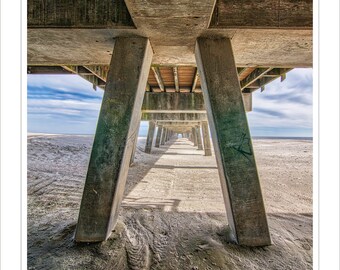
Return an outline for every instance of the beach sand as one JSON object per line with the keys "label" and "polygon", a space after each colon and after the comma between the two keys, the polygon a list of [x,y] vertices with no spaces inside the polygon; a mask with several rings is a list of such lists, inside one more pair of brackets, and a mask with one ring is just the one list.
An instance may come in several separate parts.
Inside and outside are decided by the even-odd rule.
{"label": "beach sand", "polygon": [[145,138],[139,138],[135,162],[129,171],[125,193],[117,225],[108,241],[92,244],[76,244],[73,240],[84,183],[93,140],[92,136],[30,134],[28,138],[28,173],[27,181],[28,203],[27,223],[28,231],[28,269],[236,269],[312,269],[312,156],[312,141],[304,140],[279,140],[269,139],[253,140],[254,147],[273,245],[267,247],[253,248],[238,246],[227,242],[228,228],[215,157],[206,157],[184,138],[169,142],[160,148],[152,148],[152,154],[144,154]]}

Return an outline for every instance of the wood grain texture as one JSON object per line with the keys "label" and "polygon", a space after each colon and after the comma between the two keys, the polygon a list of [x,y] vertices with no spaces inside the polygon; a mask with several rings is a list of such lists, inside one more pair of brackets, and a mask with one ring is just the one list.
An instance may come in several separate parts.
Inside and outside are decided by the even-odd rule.
{"label": "wood grain texture", "polygon": [[27,17],[28,27],[69,27],[84,28],[88,27],[97,28],[105,28],[118,27],[135,28],[133,22],[125,4],[124,0],[43,0],[28,0],[27,5]]}
{"label": "wood grain texture", "polygon": [[247,28],[251,27],[266,28],[296,28],[294,29],[304,28],[311,29],[313,26],[313,0],[266,0],[262,1],[246,0],[217,0],[214,10],[209,28]]}
{"label": "wood grain texture", "polygon": [[142,111],[163,111],[170,110],[168,111],[185,110],[196,110],[205,111],[204,101],[202,93],[153,93],[147,92],[144,94],[144,98],[142,107]]}

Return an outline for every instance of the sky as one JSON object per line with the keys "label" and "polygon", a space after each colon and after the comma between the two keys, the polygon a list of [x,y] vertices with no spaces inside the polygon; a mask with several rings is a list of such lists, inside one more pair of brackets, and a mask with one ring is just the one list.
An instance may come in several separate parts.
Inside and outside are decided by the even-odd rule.
{"label": "sky", "polygon": [[[95,131],[103,94],[103,90],[98,88],[96,91],[92,88],[92,84],[76,75],[28,75],[28,90],[27,94],[28,102],[27,114],[28,120],[28,132],[39,133],[76,134],[94,134]],[[259,90],[253,93],[253,111],[247,113],[251,136],[299,137],[312,137],[313,91],[313,71],[310,69],[295,69],[287,73],[286,79],[282,82],[278,79],[265,86],[263,93]],[[142,121],[139,136],[146,136],[148,127],[148,122]]]}

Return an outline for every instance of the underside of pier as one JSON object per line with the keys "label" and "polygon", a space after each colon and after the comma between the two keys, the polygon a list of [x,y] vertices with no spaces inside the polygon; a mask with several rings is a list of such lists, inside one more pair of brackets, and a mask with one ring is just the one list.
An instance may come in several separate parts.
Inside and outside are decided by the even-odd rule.
{"label": "underside of pier", "polygon": [[229,226],[237,244],[249,246],[265,246],[271,244],[271,240],[246,113],[252,110],[252,92],[258,89],[264,91],[267,84],[278,78],[285,79],[286,73],[297,67],[312,67],[312,40],[313,4],[311,0],[277,0],[253,1],[201,0],[195,1],[179,0],[167,1],[103,0],[67,1],[49,0],[28,0],[28,62],[27,73],[32,74],[77,74],[93,84],[94,89],[100,88],[105,90],[84,188],[75,237],[76,242],[103,242],[109,237],[117,222],[119,208],[122,201],[129,165],[133,163],[140,120],[149,121],[149,129],[144,152],[152,154],[152,146],[158,148],[173,138],[179,136],[190,139],[199,150],[204,150],[204,156],[212,156],[210,137],[214,148]]}

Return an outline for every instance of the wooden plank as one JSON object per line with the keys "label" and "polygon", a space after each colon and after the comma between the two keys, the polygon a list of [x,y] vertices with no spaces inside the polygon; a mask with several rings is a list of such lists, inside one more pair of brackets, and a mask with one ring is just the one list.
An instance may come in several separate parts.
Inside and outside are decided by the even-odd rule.
{"label": "wooden plank", "polygon": [[260,78],[266,73],[272,69],[273,68],[258,68],[256,69],[244,79],[240,82],[241,88],[242,91],[245,88],[250,87],[254,82]]}
{"label": "wooden plank", "polygon": [[312,29],[313,25],[313,0],[265,0],[261,1],[245,0],[217,0],[213,13],[209,28],[270,28],[268,29],[277,28],[304,29]]}
{"label": "wooden plank", "polygon": [[195,74],[193,80],[191,90],[190,92],[195,92],[193,91],[197,88],[196,87],[199,76],[199,74],[197,68],[195,70]]}
{"label": "wooden plank", "polygon": [[242,70],[238,71],[239,80],[241,81],[254,71],[257,68],[255,67],[244,67],[246,68],[242,68]]}
{"label": "wooden plank", "polygon": [[163,81],[158,67],[151,67],[152,70],[157,81],[158,85],[162,92],[165,92],[165,88],[164,83]]}
{"label": "wooden plank", "polygon": [[174,68],[173,66],[174,79],[176,92],[180,92],[179,84],[178,73],[178,69],[176,65]]}
{"label": "wooden plank", "polygon": [[65,27],[84,28],[92,27],[101,28],[115,27],[118,28],[135,28],[133,21],[127,8],[124,0],[62,0],[27,0],[27,22],[29,28],[38,27],[56,27],[61,28]]}
{"label": "wooden plank", "polygon": [[188,88],[189,90],[190,91],[192,87],[193,78],[195,73],[195,67],[189,66],[179,66],[178,68],[179,80],[180,90]]}
{"label": "wooden plank", "polygon": [[269,71],[265,74],[264,73],[264,77],[277,77],[282,75],[292,70],[294,68],[273,68],[273,69]]}
{"label": "wooden plank", "polygon": [[186,112],[178,113],[156,113],[158,112],[150,113],[144,113],[143,111],[141,119],[143,121],[158,120],[177,121],[207,121],[207,117],[206,113],[184,113]]}
{"label": "wooden plank", "polygon": [[106,82],[107,78],[108,70],[109,70],[109,66],[104,65],[100,66],[90,65],[85,65],[84,68],[85,68],[91,72],[102,80]]}
{"label": "wooden plank", "polygon": [[165,89],[168,91],[168,89],[174,88],[174,78],[173,71],[172,67],[166,66],[159,66],[159,71],[164,84]]}

